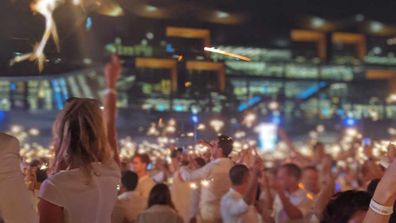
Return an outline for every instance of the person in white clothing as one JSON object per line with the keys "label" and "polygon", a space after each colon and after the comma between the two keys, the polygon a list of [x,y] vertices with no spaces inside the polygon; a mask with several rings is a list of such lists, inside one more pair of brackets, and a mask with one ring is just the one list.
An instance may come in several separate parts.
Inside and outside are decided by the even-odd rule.
{"label": "person in white clothing", "polygon": [[232,186],[228,192],[222,197],[221,202],[221,214],[223,222],[230,223],[258,223],[260,220],[259,216],[254,205],[258,182],[257,178],[260,170],[256,165],[251,173],[246,165],[238,164],[231,168],[229,175],[232,183]]}
{"label": "person in white clothing", "polygon": [[15,223],[34,223],[39,222],[31,199],[31,195],[25,183],[20,166],[20,162],[19,147],[20,149],[19,141],[15,138],[9,135],[0,132],[0,206],[0,222],[4,221],[6,223],[10,222]]}
{"label": "person in white clothing", "polygon": [[303,223],[305,218],[310,211],[312,206],[313,201],[308,198],[305,190],[299,188],[299,184],[301,176],[301,169],[297,165],[289,163],[282,165],[278,171],[277,176],[277,182],[273,184],[277,193],[274,203],[274,217],[275,223]]}
{"label": "person in white clothing", "polygon": [[111,222],[111,214],[117,198],[117,186],[120,180],[120,170],[115,129],[116,97],[114,88],[120,72],[121,66],[117,57],[113,56],[111,63],[107,64],[105,68],[106,79],[108,90],[105,98],[104,113],[102,112],[100,103],[93,99],[85,99],[73,98],[67,101],[64,108],[58,115],[53,127],[53,138],[55,154],[55,159],[51,170],[53,175],[43,182],[39,194],[40,199],[39,204],[40,223],[107,223]]}
{"label": "person in white clothing", "polygon": [[[198,213],[199,201],[201,186],[200,182],[184,182],[178,177],[179,173],[177,170],[174,175],[174,179],[171,188],[172,199],[176,209],[182,217],[185,223],[196,222],[196,217]],[[203,158],[197,157],[189,162],[188,166],[192,170],[194,170],[202,167],[206,164]],[[188,164],[184,161],[182,162],[186,165]],[[180,196],[181,193],[184,196]]]}
{"label": "person in white clothing", "polygon": [[167,185],[163,184],[156,184],[150,192],[148,203],[148,208],[143,212],[139,215],[136,222],[139,223],[183,223],[183,219],[177,212],[172,202],[170,191]]}
{"label": "person in white clothing", "polygon": [[151,189],[154,187],[155,183],[150,177],[148,174],[147,169],[148,164],[150,163],[150,159],[148,155],[146,154],[136,154],[132,159],[132,161],[133,171],[137,174],[139,178],[138,185],[136,189],[136,191],[140,193],[145,199],[148,199]]}
{"label": "person in white clothing", "polygon": [[135,190],[137,185],[138,179],[137,174],[131,171],[125,171],[121,179],[122,185],[120,190],[121,194],[118,196],[118,200],[112,214],[112,223],[133,223],[136,219],[139,214],[145,210],[147,201]]}
{"label": "person in white clothing", "polygon": [[201,197],[200,202],[199,218],[200,222],[209,222],[211,223],[222,222],[220,211],[220,201],[222,196],[227,192],[231,185],[228,175],[230,170],[234,164],[233,161],[228,158],[233,149],[233,139],[227,136],[220,135],[213,144],[207,144],[212,150],[212,156],[214,160],[210,162],[203,167],[194,171],[190,171],[187,167],[180,167],[180,177],[185,181],[202,181]]}

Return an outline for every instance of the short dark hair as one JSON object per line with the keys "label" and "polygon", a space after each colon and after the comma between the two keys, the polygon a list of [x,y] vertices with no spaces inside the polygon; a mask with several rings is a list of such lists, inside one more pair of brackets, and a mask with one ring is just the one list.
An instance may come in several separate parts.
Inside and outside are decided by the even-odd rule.
{"label": "short dark hair", "polygon": [[128,171],[123,172],[121,179],[121,182],[124,187],[129,191],[133,191],[137,187],[138,181],[138,177],[136,173],[132,171],[126,170]]}
{"label": "short dark hair", "polygon": [[36,178],[37,182],[41,183],[45,181],[47,178],[48,177],[47,172],[46,170],[43,170],[39,168],[36,171]]}
{"label": "short dark hair", "polygon": [[136,158],[139,158],[141,161],[142,162],[146,164],[149,164],[151,162],[150,157],[146,154],[142,153],[144,154],[135,154],[132,158],[132,160]]}
{"label": "short dark hair", "polygon": [[199,157],[198,157],[194,159],[197,164],[201,167],[205,166],[206,162],[203,158]]}
{"label": "short dark hair", "polygon": [[229,175],[232,185],[240,185],[243,183],[244,177],[248,174],[249,170],[247,166],[242,164],[237,164],[230,169],[229,174]]}
{"label": "short dark hair", "polygon": [[315,151],[319,149],[320,148],[324,149],[322,148],[324,148],[324,144],[322,142],[318,142],[313,145],[313,150]]}
{"label": "short dark hair", "polygon": [[301,177],[302,173],[301,168],[297,166],[298,165],[291,163],[287,163],[289,164],[285,164],[281,166],[281,169],[286,169],[289,176],[292,176],[295,177],[298,181]]}
{"label": "short dark hair", "polygon": [[348,190],[350,191],[340,192],[334,195],[333,196],[327,205],[322,215],[321,223],[347,223],[354,214],[359,211],[368,211],[369,205],[371,198],[370,194],[364,191]]}
{"label": "short dark hair", "polygon": [[220,135],[217,137],[218,141],[218,147],[220,147],[223,151],[224,156],[227,157],[228,157],[231,152],[232,152],[233,148],[233,139],[231,137],[224,135]]}
{"label": "short dark hair", "polygon": [[149,198],[148,201],[148,208],[152,207],[154,205],[165,205],[169,206],[174,209],[175,209],[174,205],[171,198],[171,194],[169,189],[167,185],[162,183],[160,184],[156,184],[152,189],[150,192]]}

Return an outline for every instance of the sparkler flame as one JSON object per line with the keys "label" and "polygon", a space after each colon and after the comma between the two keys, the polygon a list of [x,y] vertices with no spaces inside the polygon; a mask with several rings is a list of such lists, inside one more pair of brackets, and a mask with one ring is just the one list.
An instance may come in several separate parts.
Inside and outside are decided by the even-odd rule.
{"label": "sparkler flame", "polygon": [[44,33],[40,42],[35,44],[32,52],[17,56],[13,58],[10,62],[11,66],[17,63],[27,60],[33,61],[37,61],[39,71],[42,72],[46,58],[44,52],[45,47],[50,37],[53,39],[58,52],[59,50],[59,36],[57,31],[56,24],[53,18],[53,14],[54,10],[58,7],[62,0],[36,0],[31,3],[31,8],[33,12],[41,14],[45,18],[46,22],[45,29]]}
{"label": "sparkler flame", "polygon": [[204,51],[215,53],[216,53],[232,57],[245,61],[249,62],[252,60],[248,57],[237,54],[229,52],[214,48],[215,47],[204,47]]}

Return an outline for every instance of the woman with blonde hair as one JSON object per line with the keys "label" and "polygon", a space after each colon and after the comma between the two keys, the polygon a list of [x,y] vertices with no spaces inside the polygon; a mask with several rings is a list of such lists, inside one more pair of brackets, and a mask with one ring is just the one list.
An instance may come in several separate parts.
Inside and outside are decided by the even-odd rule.
{"label": "woman with blonde hair", "polygon": [[116,142],[115,119],[116,106],[115,84],[121,69],[118,58],[114,56],[111,61],[105,68],[107,87],[105,99],[104,112],[102,112],[100,103],[93,99],[87,99],[73,98],[66,103],[64,108],[58,115],[53,127],[54,134],[53,139],[55,158],[51,171],[53,175],[44,181],[39,194],[40,200],[39,205],[40,223],[85,223],[89,222],[102,223],[107,223],[111,221],[111,215],[117,196],[117,186],[120,180],[120,172],[118,152]]}

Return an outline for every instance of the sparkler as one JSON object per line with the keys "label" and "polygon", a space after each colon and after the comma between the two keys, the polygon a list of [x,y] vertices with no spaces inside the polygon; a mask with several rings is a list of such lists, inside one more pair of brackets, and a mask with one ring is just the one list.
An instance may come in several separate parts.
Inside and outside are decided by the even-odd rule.
{"label": "sparkler", "polygon": [[45,18],[46,22],[45,29],[44,33],[40,42],[35,44],[32,52],[16,56],[10,62],[11,66],[17,63],[27,60],[33,61],[37,61],[39,71],[41,72],[44,67],[44,63],[46,59],[44,52],[45,47],[50,37],[53,39],[58,52],[59,50],[59,38],[55,22],[52,14],[62,1],[63,0],[36,0],[31,3],[31,8],[33,12],[41,14]]}
{"label": "sparkler", "polygon": [[213,52],[211,53],[216,53],[232,57],[237,58],[244,61],[250,62],[252,60],[248,57],[237,54],[228,52],[218,49],[217,49],[213,47],[204,47],[204,51]]}

